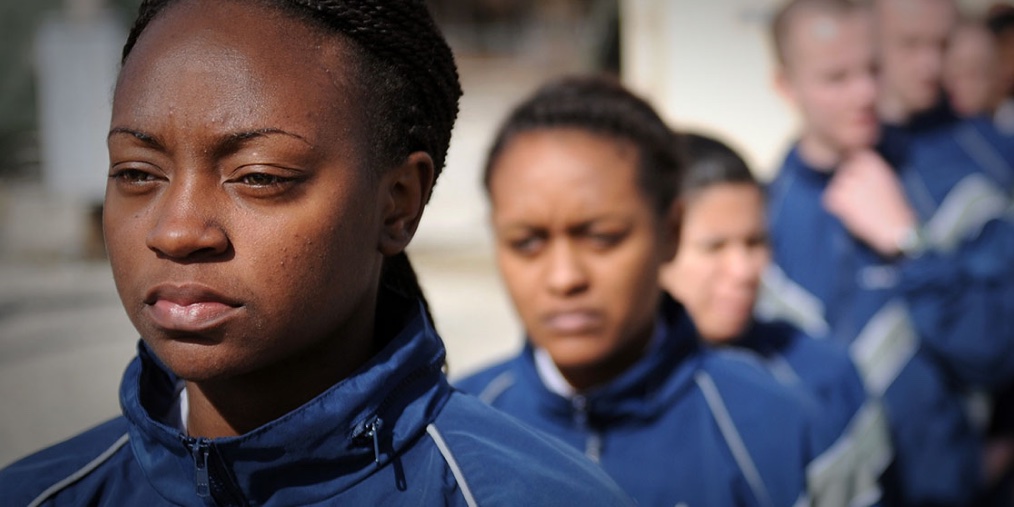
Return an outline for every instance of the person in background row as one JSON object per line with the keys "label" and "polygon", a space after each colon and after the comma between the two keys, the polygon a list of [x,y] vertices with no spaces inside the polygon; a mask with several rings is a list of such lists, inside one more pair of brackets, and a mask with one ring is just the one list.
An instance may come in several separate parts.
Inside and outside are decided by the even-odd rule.
{"label": "person in background row", "polygon": [[958,12],[952,0],[875,0],[873,4],[876,24],[875,38],[881,85],[877,103],[878,117],[888,125],[910,125],[915,122],[944,122],[953,120],[953,116],[942,101],[941,81],[944,70],[944,53],[958,20]]}
{"label": "person in background row", "polygon": [[405,253],[446,153],[461,91],[452,54],[421,1],[323,1],[145,0],[125,48],[108,137],[111,164],[105,202],[105,235],[118,293],[142,340],[120,388],[124,415],[14,464],[0,472],[0,492],[4,505],[624,505],[629,501],[607,476],[576,452],[453,390],[443,375],[444,351]]}
{"label": "person in background row", "polygon": [[676,198],[684,166],[678,154],[676,139],[651,106],[609,78],[569,77],[546,85],[514,109],[498,132],[488,158],[484,179],[490,201],[497,263],[527,335],[524,349],[516,356],[455,383],[459,388],[580,450],[603,467],[640,505],[784,506],[807,500],[805,470],[817,445],[812,408],[774,380],[755,359],[709,351],[700,345],[694,326],[684,308],[663,293],[658,280],[659,269],[677,250],[680,213]]}
{"label": "person in background row", "polygon": [[998,64],[998,55],[995,38],[992,33],[984,23],[971,20],[964,20],[955,29],[946,50],[943,66],[942,81],[948,102],[958,116],[965,118],[983,115],[991,118],[1003,99],[1006,92],[1002,88]]}
{"label": "person in background row", "polygon": [[994,114],[994,122],[1001,133],[1007,136],[1014,136],[1014,5],[1007,3],[1001,3],[993,6],[987,15],[986,23],[994,37],[995,42],[997,71],[1001,96],[1001,100]]}
{"label": "person in background row", "polygon": [[[883,144],[889,145],[893,151],[906,153],[907,163],[916,165],[968,167],[990,179],[1004,197],[1014,190],[1014,137],[1001,131],[990,117],[979,116],[961,120],[943,92],[946,48],[950,45],[959,21],[958,12],[953,0],[876,0],[874,10],[876,14],[880,87],[877,108],[885,129]],[[1006,71],[998,68],[1001,82]]]}
{"label": "person in background row", "polygon": [[[957,87],[955,95],[938,97],[934,107],[912,103],[903,122],[886,122],[884,149],[903,154],[897,161],[919,169],[921,179],[909,178],[905,185],[922,230],[938,250],[955,251],[962,240],[971,240],[972,245],[957,256],[964,265],[958,287],[968,287],[961,296],[944,298],[934,291],[923,291],[921,327],[930,335],[934,330],[952,328],[950,343],[940,348],[940,361],[959,379],[955,382],[966,392],[968,413],[977,433],[985,432],[983,471],[990,498],[975,499],[975,505],[985,505],[997,498],[1006,506],[1004,483],[1011,466],[1009,428],[1002,427],[1005,417],[989,417],[990,410],[998,416],[1010,410],[1011,367],[991,358],[1009,355],[1014,333],[1009,318],[1014,302],[1010,269],[1014,253],[1010,196],[1014,189],[1014,134],[1005,105],[1014,89],[1014,33],[1010,6],[995,5],[987,16],[988,32],[978,25],[959,22],[953,0],[911,0],[908,6],[899,0],[881,0],[879,14],[887,89],[907,86],[900,72],[887,72],[895,66],[903,68],[917,62],[944,61],[943,86],[948,88],[948,64],[968,73],[966,81],[980,80],[978,97],[985,102],[983,114],[968,116],[976,110],[958,94],[976,86]],[[902,51],[906,39],[922,50]],[[979,311],[975,299],[987,299]],[[948,114],[949,110],[965,119]]]}
{"label": "person in background row", "polygon": [[800,113],[802,130],[769,188],[768,220],[775,267],[764,276],[767,317],[785,318],[810,335],[847,345],[871,395],[883,399],[896,458],[882,480],[885,505],[968,505],[983,486],[980,434],[965,410],[965,395],[978,386],[1004,386],[1014,371],[1010,316],[1012,307],[1009,250],[1013,236],[997,211],[1006,205],[1001,201],[972,201],[973,213],[943,203],[958,182],[969,176],[990,187],[972,164],[947,167],[913,163],[905,144],[882,140],[876,105],[890,104],[894,113],[934,104],[935,97],[925,75],[887,100],[878,100],[873,20],[869,8],[840,0],[795,0],[783,6],[772,25],[775,51],[779,61],[778,88]]}
{"label": "person in background row", "polygon": [[893,456],[883,411],[878,401],[870,399],[845,347],[840,344],[815,340],[785,322],[764,322],[752,318],[762,276],[770,260],[763,190],[741,157],[721,141],[697,134],[684,134],[689,162],[680,190],[683,207],[680,247],[673,261],[662,269],[662,285],[686,307],[701,336],[710,346],[748,351],[757,354],[775,378],[819,406],[822,426],[827,432],[823,455],[807,470],[813,505],[874,505],[881,497],[878,481]]}

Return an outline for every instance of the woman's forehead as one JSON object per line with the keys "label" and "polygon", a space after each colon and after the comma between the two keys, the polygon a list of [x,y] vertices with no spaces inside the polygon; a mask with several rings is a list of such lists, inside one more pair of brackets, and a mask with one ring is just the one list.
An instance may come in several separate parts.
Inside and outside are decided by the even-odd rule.
{"label": "woman's forehead", "polygon": [[637,181],[638,173],[636,150],[619,140],[575,130],[543,130],[520,134],[508,144],[494,167],[490,188],[494,215],[503,220],[526,219],[566,223],[604,216],[627,215],[650,211],[649,201],[641,192]]}
{"label": "woman's forehead", "polygon": [[276,123],[336,123],[355,112],[351,71],[346,41],[336,36],[325,38],[310,24],[253,3],[225,2],[184,2],[167,10],[146,29],[124,64],[114,98],[114,125],[119,122],[131,126],[172,121],[217,126],[224,130],[275,127],[286,128]]}

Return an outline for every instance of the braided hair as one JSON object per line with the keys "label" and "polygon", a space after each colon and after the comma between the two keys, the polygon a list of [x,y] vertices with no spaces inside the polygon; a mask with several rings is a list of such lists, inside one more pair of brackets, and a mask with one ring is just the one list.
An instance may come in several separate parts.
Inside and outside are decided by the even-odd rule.
{"label": "braided hair", "polygon": [[649,103],[629,91],[613,78],[605,76],[571,76],[548,83],[515,108],[498,131],[487,159],[484,174],[484,185],[489,193],[492,174],[499,157],[515,137],[523,133],[538,130],[561,128],[577,129],[632,143],[638,154],[638,186],[650,200],[658,217],[667,213],[677,195],[684,166],[681,155],[681,141],[669,128]]}
{"label": "braided hair", "polygon": [[[365,112],[363,116],[372,146],[364,147],[368,157],[367,163],[380,171],[399,165],[413,152],[421,151],[429,154],[434,163],[434,181],[442,172],[453,126],[458,112],[458,100],[462,93],[453,54],[433,20],[423,0],[245,0],[266,6],[305,21],[326,33],[340,36],[350,42],[351,68],[359,89],[364,91],[360,101]],[[408,257],[402,252],[385,260],[381,277],[382,287],[402,296],[426,302]],[[122,63],[126,61],[141,35],[154,19],[181,0],[143,0],[123,50]]]}

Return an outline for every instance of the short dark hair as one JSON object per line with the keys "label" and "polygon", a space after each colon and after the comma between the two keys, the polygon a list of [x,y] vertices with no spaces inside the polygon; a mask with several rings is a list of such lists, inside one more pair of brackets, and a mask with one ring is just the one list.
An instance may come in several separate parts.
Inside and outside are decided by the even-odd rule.
{"label": "short dark hair", "polygon": [[629,142],[636,148],[638,155],[638,183],[645,195],[651,198],[655,211],[660,215],[667,213],[677,193],[681,174],[684,167],[677,138],[648,102],[633,94],[613,78],[605,76],[572,76],[547,83],[514,109],[500,128],[488,155],[484,175],[484,183],[488,192],[493,170],[499,156],[518,134],[537,130],[563,128],[573,128]]}
{"label": "short dark hair", "polygon": [[682,136],[688,162],[688,167],[682,183],[680,196],[685,199],[690,197],[699,192],[716,185],[727,184],[746,184],[761,187],[744,159],[734,150],[724,142],[716,138],[697,133],[684,133]]}

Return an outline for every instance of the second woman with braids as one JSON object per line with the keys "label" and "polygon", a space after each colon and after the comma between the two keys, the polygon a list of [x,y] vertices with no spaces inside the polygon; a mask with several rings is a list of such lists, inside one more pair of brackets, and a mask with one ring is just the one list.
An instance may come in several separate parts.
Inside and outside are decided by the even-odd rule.
{"label": "second woman with braids", "polygon": [[790,506],[807,500],[805,471],[816,440],[809,409],[751,359],[704,350],[686,310],[663,293],[658,280],[659,268],[676,253],[681,216],[676,197],[683,167],[670,130],[648,104],[606,78],[569,78],[546,85],[512,112],[498,134],[486,165],[485,183],[490,197],[497,263],[528,337],[521,354],[463,380],[456,385],[502,410],[586,453],[643,506]]}
{"label": "second woman with braids", "polygon": [[146,0],[126,46],[114,97],[108,142],[111,164],[105,202],[105,235],[117,289],[127,313],[143,339],[121,386],[122,416],[0,471],[0,494],[3,505],[562,505],[623,505],[626,498],[605,475],[576,452],[530,430],[472,398],[453,391],[443,376],[444,349],[428,318],[421,292],[404,254],[445,157],[460,91],[452,55],[421,1]]}

